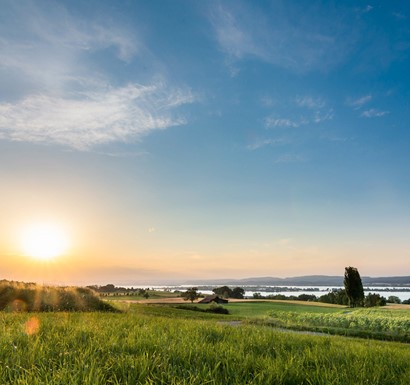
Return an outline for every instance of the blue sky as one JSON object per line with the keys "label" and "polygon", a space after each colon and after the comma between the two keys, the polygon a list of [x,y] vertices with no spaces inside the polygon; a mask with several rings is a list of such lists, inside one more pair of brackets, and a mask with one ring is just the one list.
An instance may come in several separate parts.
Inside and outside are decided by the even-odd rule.
{"label": "blue sky", "polygon": [[[139,281],[317,274],[341,275],[347,265],[357,266],[362,275],[409,275],[409,174],[410,6],[400,1],[313,1],[308,3],[299,1],[86,1],[1,1],[0,23],[0,177],[2,189],[0,229],[0,250],[5,278],[43,280],[52,278],[60,282],[102,282],[131,283]],[[64,227],[70,239],[70,250],[48,267],[28,260],[19,250],[19,230],[28,223],[46,221]]]}

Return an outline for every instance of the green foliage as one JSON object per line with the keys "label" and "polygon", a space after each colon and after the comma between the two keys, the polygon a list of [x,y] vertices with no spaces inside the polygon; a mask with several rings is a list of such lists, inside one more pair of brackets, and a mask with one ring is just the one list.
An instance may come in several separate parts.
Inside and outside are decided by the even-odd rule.
{"label": "green foliage", "polygon": [[175,306],[176,308],[186,310],[192,311],[209,313],[222,314],[230,314],[228,309],[227,309],[222,306],[218,305],[214,303],[211,303],[209,307],[205,308],[197,306],[183,305],[179,305]]}
{"label": "green foliage", "polygon": [[400,298],[396,296],[389,296],[387,300],[388,303],[393,303],[400,304],[401,302]]}
{"label": "green foliage", "polygon": [[39,312],[60,311],[118,311],[109,304],[103,301],[89,288],[69,287],[58,287],[44,286],[28,283],[2,281],[0,284],[0,310],[13,311],[27,311],[31,312],[35,311]]}
{"label": "green foliage", "polygon": [[344,305],[348,305],[349,301],[345,290],[343,289],[334,289],[327,294],[320,296],[318,300],[320,302],[333,304]]}
{"label": "green foliage", "polygon": [[402,304],[410,304],[410,299],[406,300],[404,300],[403,299]]}
{"label": "green foliage", "polygon": [[239,287],[235,287],[232,291],[231,298],[239,299],[243,299],[245,294],[245,290],[243,288]]}
{"label": "green foliage", "polygon": [[370,293],[365,297],[364,302],[364,306],[367,307],[385,306],[386,304],[386,299],[379,294],[371,293]]}
{"label": "green foliage", "polygon": [[229,314],[229,310],[222,306],[217,304],[214,302],[212,302],[209,307],[209,308],[206,309],[207,312],[218,314]]}
{"label": "green foliage", "polygon": [[193,288],[190,288],[182,294],[183,299],[187,301],[191,301],[191,304],[195,299],[196,301],[199,297],[198,289],[195,287],[191,287]]}
{"label": "green foliage", "polygon": [[[243,324],[232,326],[228,323],[164,317],[165,311],[184,312],[178,309],[156,307],[159,312],[155,315],[145,315],[145,309],[151,311],[155,306],[140,306],[130,307],[130,312],[119,314],[65,313],[17,314],[0,313],[0,384],[35,385],[68,384],[72,385],[139,384],[199,385],[208,384],[259,385],[272,384],[283,385],[302,384],[364,385],[368,384],[407,385],[410,372],[410,351],[407,345],[395,343],[357,340],[340,337],[304,335],[251,325]],[[28,333],[28,325],[33,322],[39,326],[34,333]]]}
{"label": "green foliage", "polygon": [[406,342],[410,342],[410,317],[408,312],[391,312],[372,309],[367,310],[361,309],[351,311],[341,311],[334,313],[311,313],[306,310],[306,312],[295,312],[275,311],[271,313],[273,324],[277,326],[302,330],[307,330],[327,332],[337,334],[367,337],[390,340],[394,340]]}
{"label": "green foliage", "polygon": [[243,299],[245,294],[245,290],[244,289],[240,287],[236,287],[232,289],[227,286],[223,286],[221,287],[215,288],[212,290],[215,294],[220,296],[224,298],[230,298]]}
{"label": "green foliage", "polygon": [[232,289],[227,286],[223,286],[221,287],[215,288],[212,290],[215,294],[220,296],[224,298],[226,298],[231,297],[232,293]]}
{"label": "green foliage", "polygon": [[353,267],[345,267],[344,282],[345,289],[349,302],[349,307],[364,307],[364,292],[362,283],[360,275],[357,269]]}

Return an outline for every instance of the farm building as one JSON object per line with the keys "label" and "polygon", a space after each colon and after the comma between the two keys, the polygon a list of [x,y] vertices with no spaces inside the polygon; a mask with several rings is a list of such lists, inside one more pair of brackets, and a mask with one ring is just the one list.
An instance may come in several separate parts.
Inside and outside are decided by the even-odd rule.
{"label": "farm building", "polygon": [[224,303],[228,303],[228,300],[226,299],[220,298],[218,295],[214,294],[215,295],[210,295],[206,297],[197,303],[199,303],[208,304],[212,302],[214,302],[220,304]]}

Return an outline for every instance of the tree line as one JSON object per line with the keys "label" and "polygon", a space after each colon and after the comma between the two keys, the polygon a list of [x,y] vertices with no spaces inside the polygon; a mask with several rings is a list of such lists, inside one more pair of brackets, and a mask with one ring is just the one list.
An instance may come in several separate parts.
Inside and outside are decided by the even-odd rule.
{"label": "tree line", "polygon": [[[261,293],[254,293],[252,298],[257,299],[290,300],[311,301],[342,305],[352,307],[367,307],[384,306],[388,303],[397,303],[410,304],[410,300],[401,301],[397,296],[389,296],[387,299],[379,294],[373,293],[368,293],[365,297],[361,277],[357,268],[349,266],[345,268],[344,281],[344,288],[331,290],[330,292],[319,297],[312,294],[301,294],[298,296],[287,296],[280,294],[263,296]],[[212,289],[213,293],[223,298],[230,298],[243,299],[245,295],[245,290],[240,287],[231,288],[227,286],[223,286]],[[181,294],[183,298],[192,302],[200,297],[198,288],[190,288],[185,292]]]}

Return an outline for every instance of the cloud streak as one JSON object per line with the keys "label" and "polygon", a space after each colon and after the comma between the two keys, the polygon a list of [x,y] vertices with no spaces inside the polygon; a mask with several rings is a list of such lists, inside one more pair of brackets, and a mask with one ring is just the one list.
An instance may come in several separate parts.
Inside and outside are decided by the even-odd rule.
{"label": "cloud streak", "polygon": [[[0,18],[0,43],[0,81],[11,85],[0,90],[0,138],[6,140],[61,144],[83,151],[97,145],[118,142],[134,141],[153,131],[185,124],[187,119],[177,113],[179,107],[194,102],[195,98],[188,87],[171,87],[160,73],[152,73],[152,81],[146,81],[142,84],[135,81],[122,85],[118,79],[113,79],[110,70],[105,71],[105,66],[119,65],[121,69],[139,55],[141,60],[150,60],[150,68],[156,68],[155,60],[133,31],[122,25],[110,23],[104,20],[74,18],[65,7],[54,4],[47,9],[28,1],[21,3],[11,3],[6,11],[12,13],[14,26],[8,19]],[[105,60],[98,60],[98,54],[104,51]]]}
{"label": "cloud streak", "polygon": [[363,107],[365,104],[369,103],[372,99],[373,98],[371,94],[367,94],[369,95],[366,95],[356,99],[349,99],[347,103],[347,104],[355,109],[359,109]]}
{"label": "cloud streak", "polygon": [[390,113],[389,111],[383,111],[375,109],[372,108],[372,109],[367,110],[362,112],[361,117],[370,118],[378,117],[382,117]]}
{"label": "cloud streak", "polygon": [[[301,8],[295,6],[286,8],[286,13],[279,2],[272,4],[270,19],[256,6],[252,7],[246,3],[235,2],[233,6],[225,6],[226,3],[220,4],[211,13],[210,19],[214,29],[215,36],[220,48],[232,62],[250,58],[255,58],[288,69],[298,72],[305,72],[315,70],[325,70],[335,66],[344,59],[356,39],[355,32],[347,28],[337,10],[329,8],[326,14],[319,14],[315,7]],[[334,17],[329,17],[330,13]]]}
{"label": "cloud streak", "polygon": [[299,127],[302,123],[288,118],[275,118],[269,117],[265,119],[265,127],[270,128],[280,127],[291,128],[295,128]]}
{"label": "cloud streak", "polygon": [[285,139],[281,138],[277,139],[259,139],[255,141],[251,144],[247,146],[247,149],[253,151],[259,149],[263,147],[270,146],[281,145],[286,144],[287,141]]}
{"label": "cloud streak", "polygon": [[128,86],[84,93],[78,98],[62,98],[46,95],[32,95],[14,104],[0,104],[0,137],[8,140],[53,143],[67,145],[77,149],[84,150],[96,145],[108,143],[114,141],[123,141],[134,140],[153,131],[184,124],[186,119],[173,116],[172,110],[181,105],[194,102],[194,98],[191,92],[168,88],[162,84],[147,86],[132,84]]}

